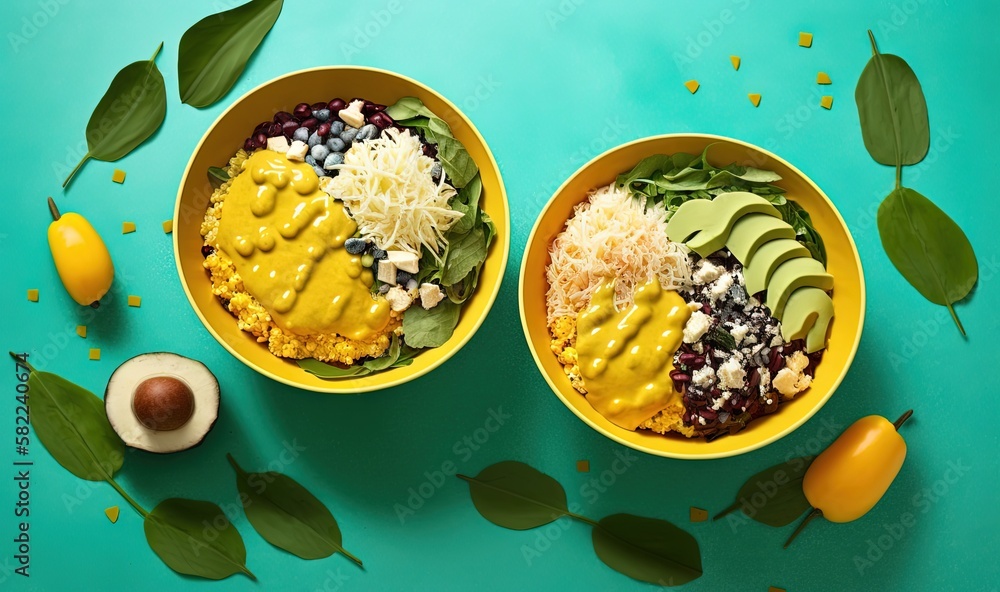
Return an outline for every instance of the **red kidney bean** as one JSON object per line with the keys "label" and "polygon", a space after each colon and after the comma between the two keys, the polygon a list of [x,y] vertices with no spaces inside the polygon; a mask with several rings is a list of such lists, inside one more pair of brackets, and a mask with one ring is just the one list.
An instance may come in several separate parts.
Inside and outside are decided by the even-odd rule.
{"label": "red kidney bean", "polygon": [[265,121],[258,124],[254,129],[254,134],[267,131],[272,123],[271,121]]}
{"label": "red kidney bean", "polygon": [[311,117],[312,113],[312,109],[310,105],[306,103],[300,103],[295,107],[293,112],[296,118],[303,120]]}
{"label": "red kidney bean", "polygon": [[707,315],[711,315],[712,311],[712,307],[708,304],[706,303],[702,305],[702,312]]}
{"label": "red kidney bean", "polygon": [[696,368],[700,368],[704,366],[706,362],[705,356],[697,356],[691,361],[690,365]]}
{"label": "red kidney bean", "polygon": [[718,415],[717,411],[711,408],[704,408],[699,411],[700,415],[707,420],[716,419]]}
{"label": "red kidney bean", "polygon": [[387,107],[385,105],[377,104],[366,100],[362,108],[362,113],[365,115],[372,115],[372,114],[384,111]]}
{"label": "red kidney bean", "polygon": [[681,364],[688,365],[698,356],[693,353],[682,353],[678,358],[678,360]]}
{"label": "red kidney bean", "polygon": [[428,144],[422,144],[422,153],[427,156],[434,159],[437,155],[437,150],[435,146]]}
{"label": "red kidney bean", "polygon": [[377,112],[368,117],[368,122],[374,124],[380,129],[385,129],[393,125],[394,121],[384,112]]}
{"label": "red kidney bean", "polygon": [[720,397],[722,394],[721,390],[717,388],[714,388],[710,391],[713,397]]}
{"label": "red kidney bean", "polygon": [[270,137],[276,137],[282,134],[282,125],[279,123],[272,123],[268,129],[267,134]]}
{"label": "red kidney bean", "polygon": [[279,124],[283,124],[288,121],[290,121],[295,117],[291,113],[284,111],[280,111],[275,114],[273,120]]}
{"label": "red kidney bean", "polygon": [[770,358],[768,366],[769,371],[773,373],[777,372],[782,366],[784,362],[783,357],[779,351],[777,351],[781,348],[773,348],[770,354]]}
{"label": "red kidney bean", "polygon": [[266,146],[267,142],[267,135],[261,131],[254,136],[254,142],[258,147],[262,147]]}
{"label": "red kidney bean", "polygon": [[287,137],[291,138],[295,130],[298,129],[299,125],[296,121],[290,120],[282,124],[281,132]]}
{"label": "red kidney bean", "polygon": [[253,138],[247,138],[244,143],[243,149],[248,152],[254,150],[254,143]]}
{"label": "red kidney bean", "polygon": [[206,258],[215,252],[215,250],[212,246],[208,245],[203,245],[201,249],[201,252],[204,258],[205,256]]}
{"label": "red kidney bean", "polygon": [[675,381],[680,382],[689,382],[691,379],[690,375],[678,370],[675,370],[670,373],[671,378]]}
{"label": "red kidney bean", "polygon": [[315,111],[328,108],[327,107],[327,103],[325,102],[316,102],[318,103],[313,103],[311,106],[311,111]]}
{"label": "red kidney bean", "polygon": [[318,127],[319,123],[317,119],[310,117],[301,122],[301,126],[306,128],[312,131]]}
{"label": "red kidney bean", "polygon": [[748,381],[747,388],[749,391],[755,388],[759,385],[760,377],[759,368],[754,368],[751,373]]}
{"label": "red kidney bean", "polygon": [[339,98],[334,98],[327,104],[327,108],[331,111],[333,115],[337,115],[338,112],[346,108],[347,104],[344,100]]}
{"label": "red kidney bean", "polygon": [[329,123],[325,122],[318,126],[316,131],[317,135],[321,137],[325,137],[329,134],[331,126]]}

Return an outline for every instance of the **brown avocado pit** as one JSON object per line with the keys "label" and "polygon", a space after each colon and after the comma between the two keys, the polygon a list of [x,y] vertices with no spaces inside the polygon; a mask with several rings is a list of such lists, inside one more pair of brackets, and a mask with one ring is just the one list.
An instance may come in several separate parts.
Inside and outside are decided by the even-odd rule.
{"label": "brown avocado pit", "polygon": [[195,404],[194,394],[184,381],[171,376],[158,376],[144,380],[138,384],[133,394],[132,405],[135,416],[142,425],[152,430],[167,431],[178,429],[189,421],[194,412]]}
{"label": "brown avocado pit", "polygon": [[200,444],[218,419],[220,396],[218,383],[213,374],[200,362],[173,353],[157,352],[140,355],[128,360],[116,369],[109,380],[105,393],[105,409],[110,423],[123,442],[131,447],[156,453],[169,453],[188,449]]}

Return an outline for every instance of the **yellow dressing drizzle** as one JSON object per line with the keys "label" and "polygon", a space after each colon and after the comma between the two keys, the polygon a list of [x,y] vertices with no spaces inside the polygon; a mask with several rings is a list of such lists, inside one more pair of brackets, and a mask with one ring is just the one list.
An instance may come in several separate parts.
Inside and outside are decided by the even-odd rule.
{"label": "yellow dressing drizzle", "polygon": [[681,405],[680,396],[674,389],[670,373],[673,369],[673,357],[682,342],[684,327],[690,315],[690,311],[682,297],[675,292],[663,290],[655,278],[634,290],[634,304],[621,312],[615,309],[615,280],[605,281],[593,294],[589,306],[578,314],[576,346],[580,369],[588,392],[587,399],[596,410],[613,423],[631,431],[672,404]]}
{"label": "yellow dressing drizzle", "polygon": [[258,150],[244,164],[243,171],[233,180],[223,206],[218,233],[218,246],[231,258],[247,289],[269,312],[277,325],[296,334],[335,333],[356,340],[364,340],[384,329],[389,319],[389,307],[385,299],[372,297],[370,289],[374,281],[372,271],[362,266],[360,256],[348,254],[343,245],[356,231],[357,227],[340,202],[319,189],[318,177],[309,165],[289,161],[284,154],[268,150]]}

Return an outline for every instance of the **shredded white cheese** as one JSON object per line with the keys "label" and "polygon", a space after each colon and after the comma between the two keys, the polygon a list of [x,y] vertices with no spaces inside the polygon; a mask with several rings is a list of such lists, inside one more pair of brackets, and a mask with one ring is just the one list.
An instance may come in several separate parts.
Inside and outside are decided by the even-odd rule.
{"label": "shredded white cheese", "polygon": [[554,240],[550,249],[551,262],[546,271],[549,287],[547,294],[547,309],[549,322],[560,316],[575,315],[589,304],[592,293],[606,278],[616,278],[616,305],[619,309],[632,304],[634,288],[657,276],[664,289],[677,289],[690,284],[691,270],[687,246],[669,241],[666,232],[666,212],[662,206],[647,208],[623,189],[611,185],[594,191],[587,200],[576,207],[564,230]]}
{"label": "shredded white cheese", "polygon": [[389,128],[377,139],[354,143],[344,156],[344,163],[333,168],[341,172],[329,183],[330,194],[342,200],[364,236],[373,240],[378,248],[385,250],[397,249],[421,256],[421,246],[425,246],[436,256],[447,243],[444,234],[463,215],[449,207],[449,201],[457,191],[445,181],[443,174],[439,183],[434,183],[431,172],[436,161],[422,154],[420,140],[408,132]]}

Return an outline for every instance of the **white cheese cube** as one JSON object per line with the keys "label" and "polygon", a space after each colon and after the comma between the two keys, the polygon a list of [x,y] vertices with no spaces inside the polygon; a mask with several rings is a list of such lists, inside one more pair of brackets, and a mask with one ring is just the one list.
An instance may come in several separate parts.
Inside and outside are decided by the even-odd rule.
{"label": "white cheese cube", "polygon": [[727,389],[738,389],[743,388],[745,379],[746,373],[739,362],[735,357],[731,357],[719,367],[718,374],[720,388]]}
{"label": "white cheese cube", "polygon": [[702,285],[707,284],[717,279],[725,270],[723,267],[714,265],[707,259],[700,260],[696,269],[692,276],[693,281],[695,285]]}
{"label": "white cheese cube", "polygon": [[292,142],[292,143],[287,150],[286,154],[287,160],[293,161],[304,162],[304,159],[309,149],[308,145],[304,142],[296,140]]}
{"label": "white cheese cube", "polygon": [[711,319],[707,314],[697,311],[692,313],[683,330],[683,341],[686,343],[696,343],[708,331],[711,325]]}
{"label": "white cheese cube", "polygon": [[730,333],[733,337],[737,345],[741,344],[749,331],[749,327],[745,325],[735,325],[730,331]]}
{"label": "white cheese cube", "polygon": [[358,100],[351,102],[348,107],[338,112],[338,117],[346,124],[356,128],[361,128],[364,124],[364,117],[361,110],[365,102]]}
{"label": "white cheese cube", "polygon": [[289,150],[289,145],[286,137],[282,135],[275,137],[271,137],[267,139],[267,144],[266,149],[281,153],[285,153]]}
{"label": "white cheese cube", "polygon": [[396,266],[391,262],[384,259],[378,261],[378,271],[377,276],[379,281],[395,286],[397,284],[396,280],[397,270]]}
{"label": "white cheese cube", "polygon": [[419,288],[419,294],[422,307],[426,309],[433,308],[443,300],[445,296],[439,285],[430,283],[422,283]]}
{"label": "white cheese cube", "polygon": [[715,372],[711,365],[706,365],[699,369],[695,370],[692,376],[692,383],[704,389],[710,388],[715,383]]}
{"label": "white cheese cube", "polygon": [[413,298],[410,293],[400,286],[391,287],[386,294],[386,299],[389,303],[392,310],[398,312],[403,311],[410,307],[413,301]]}
{"label": "white cheese cube", "polygon": [[409,273],[416,273],[419,271],[417,255],[409,252],[395,250],[391,250],[387,252],[387,260],[393,263],[397,269],[405,271]]}
{"label": "white cheese cube", "polygon": [[713,303],[726,294],[733,285],[733,276],[727,273],[720,276],[711,287],[710,296]]}

